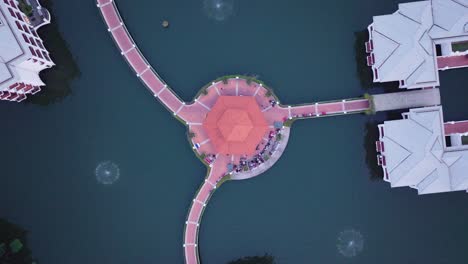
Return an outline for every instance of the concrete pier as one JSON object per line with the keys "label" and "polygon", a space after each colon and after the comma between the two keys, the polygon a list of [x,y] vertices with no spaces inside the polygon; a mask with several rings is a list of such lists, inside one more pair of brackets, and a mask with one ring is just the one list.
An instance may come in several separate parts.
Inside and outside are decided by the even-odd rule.
{"label": "concrete pier", "polygon": [[441,105],[440,93],[438,88],[432,88],[430,89],[414,90],[401,92],[391,93],[384,94],[372,95],[373,99],[373,105],[375,112],[384,111],[412,108]]}

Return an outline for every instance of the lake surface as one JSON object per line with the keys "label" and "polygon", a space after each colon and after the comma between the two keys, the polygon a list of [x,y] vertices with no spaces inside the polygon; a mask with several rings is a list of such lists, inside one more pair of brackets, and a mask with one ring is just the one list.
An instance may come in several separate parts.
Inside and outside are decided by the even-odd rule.
{"label": "lake surface", "polygon": [[[0,108],[3,118],[0,134],[2,141],[0,156],[2,170],[0,211],[2,216],[30,230],[29,241],[34,254],[42,264],[106,263],[183,263],[182,237],[185,219],[191,199],[205,175],[205,169],[193,154],[185,136],[185,128],[152,97],[125,63],[107,32],[94,1],[54,1],[53,7],[57,23],[81,71],[81,76],[72,82],[72,94],[59,103],[46,106],[1,102]],[[247,181],[226,183],[213,196],[203,217],[199,241],[203,263],[218,264],[243,256],[270,253],[282,264],[315,263],[462,263],[468,256],[468,194],[462,192],[421,196],[410,188],[391,189],[387,183],[371,180],[365,161],[364,139],[367,116],[356,115],[303,121],[294,124],[288,148],[276,166],[263,175]],[[191,100],[200,87],[217,77],[227,74],[256,74],[273,88],[283,103],[289,104],[354,97],[364,93],[356,73],[354,33],[365,29],[375,15],[392,13],[398,8],[395,0],[323,1],[297,0],[292,1],[236,0],[235,14],[222,23],[209,19],[202,9],[202,0],[116,0],[130,31],[149,61],[183,99]],[[468,119],[468,110],[466,106],[468,70],[454,70],[441,73],[441,91],[446,120]],[[347,229],[357,229],[364,237],[364,250],[355,258],[347,259],[339,254],[336,246],[338,233]],[[107,187],[98,183],[94,174],[96,164],[109,159],[120,166],[120,179]],[[167,31],[160,26],[163,19],[171,21]]]}

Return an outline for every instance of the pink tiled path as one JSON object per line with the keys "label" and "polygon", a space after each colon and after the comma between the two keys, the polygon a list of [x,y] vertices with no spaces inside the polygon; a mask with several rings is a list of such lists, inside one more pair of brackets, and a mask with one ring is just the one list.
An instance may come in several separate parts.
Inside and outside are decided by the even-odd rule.
{"label": "pink tiled path", "polygon": [[136,49],[134,49],[129,52],[125,54],[125,56],[127,60],[130,64],[137,74],[140,74],[149,67],[145,62]]}
{"label": "pink tiled path", "polygon": [[360,100],[346,101],[345,107],[346,111],[350,112],[357,111],[364,111],[370,108],[370,104],[369,100],[365,99],[362,99]]}
{"label": "pink tiled path", "polygon": [[171,89],[166,86],[164,82],[150,66],[140,51],[137,47],[120,16],[114,1],[106,0],[98,0],[97,2],[103,18],[110,32],[120,51],[130,66],[151,92],[157,97],[159,96],[160,99],[167,108],[174,112],[176,112],[181,107],[183,103]]}
{"label": "pink tiled path", "polygon": [[230,158],[225,156],[219,156],[212,165],[208,175],[204,182],[195,196],[191,206],[189,212],[185,226],[184,239],[184,243],[185,261],[190,264],[195,263],[199,263],[199,259],[197,247],[198,247],[198,237],[199,225],[201,221],[202,215],[207,203],[216,187],[216,183],[227,173],[227,165],[230,161]]}
{"label": "pink tiled path", "polygon": [[459,55],[459,56],[439,57],[437,59],[438,68],[440,69],[449,68],[457,68],[468,67],[468,55]]}
{"label": "pink tiled path", "polygon": [[166,88],[159,94],[159,98],[163,103],[164,105],[174,113],[179,110],[179,109],[183,104],[183,102],[170,90]]}
{"label": "pink tiled path", "polygon": [[108,27],[112,29],[120,25],[120,20],[116,12],[116,9],[111,5],[107,5],[103,7],[102,6],[101,11]]}
{"label": "pink tiled path", "polygon": [[125,52],[132,48],[133,46],[133,44],[127,32],[123,27],[120,27],[112,31],[112,35],[114,39],[118,45],[121,51],[121,52]]}
{"label": "pink tiled path", "polygon": [[[198,96],[194,102],[187,104],[181,100],[166,84],[149,64],[140,51],[130,35],[118,12],[115,1],[105,0],[97,0],[98,6],[110,33],[123,56],[135,73],[152,93],[163,104],[175,115],[185,122],[190,132],[194,134],[191,140],[195,150],[200,153],[216,155],[216,159],[211,164],[205,181],[200,187],[194,198],[190,207],[185,226],[184,238],[184,245],[185,263],[190,264],[199,264],[198,247],[198,233],[203,212],[218,182],[227,172],[227,164],[232,163],[239,163],[240,156],[217,155],[215,149],[202,125],[207,114],[213,106],[220,95],[243,96],[254,96],[271,129],[276,121],[284,121],[290,118],[312,118],[318,116],[353,113],[363,111],[369,108],[369,102],[364,99],[359,99],[308,104],[300,106],[286,106],[278,104],[272,106],[271,102],[275,99],[267,89],[261,85],[253,82],[249,83],[241,78],[233,78],[223,82],[219,81],[210,85]],[[267,140],[258,144],[262,147]],[[263,138],[267,138],[269,130]]]}
{"label": "pink tiled path", "polygon": [[154,72],[150,70],[151,71],[147,71],[141,75],[141,77],[146,86],[154,93],[152,94],[157,94],[163,89],[164,85],[164,84],[157,76]]}
{"label": "pink tiled path", "polygon": [[444,124],[445,130],[445,134],[447,135],[459,133],[461,134],[468,133],[468,120],[466,121],[452,122],[448,122]]}
{"label": "pink tiled path", "polygon": [[191,123],[202,123],[204,120],[209,110],[206,108],[201,104],[197,102],[194,103],[190,105],[185,105],[178,114],[183,120],[187,120]]}
{"label": "pink tiled path", "polygon": [[294,106],[290,108],[291,116],[292,117],[313,118],[319,116],[331,115],[352,113],[365,111],[370,107],[368,99],[349,99],[347,100],[328,102],[320,102],[313,104],[309,104],[298,106]]}

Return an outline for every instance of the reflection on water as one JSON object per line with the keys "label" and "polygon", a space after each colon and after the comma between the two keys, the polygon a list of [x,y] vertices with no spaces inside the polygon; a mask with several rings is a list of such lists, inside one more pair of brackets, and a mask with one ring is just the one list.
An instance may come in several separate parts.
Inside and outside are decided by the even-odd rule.
{"label": "reflection on water", "polygon": [[349,258],[357,256],[363,249],[364,247],[364,239],[361,233],[360,232],[353,229],[349,229],[344,231],[340,233],[338,237],[337,246],[338,252],[344,256]]}
{"label": "reflection on water", "polygon": [[77,64],[68,48],[68,45],[61,35],[58,26],[52,21],[56,21],[53,10],[53,0],[43,1],[43,5],[51,12],[52,20],[51,24],[41,27],[38,32],[44,41],[44,44],[49,52],[52,59],[56,65],[54,67],[44,70],[39,74],[46,86],[42,88],[42,91],[35,95],[28,98],[28,102],[41,105],[48,105],[59,101],[72,93],[71,88],[71,82],[75,79],[80,76],[80,71]]}
{"label": "reflection on water", "polygon": [[234,14],[235,9],[234,0],[204,0],[203,3],[203,9],[205,14],[210,18],[215,20],[219,22],[224,21]]}
{"label": "reflection on water", "polygon": [[117,164],[114,163],[110,161],[105,161],[98,164],[95,170],[95,174],[97,181],[105,185],[109,185],[112,184],[119,179],[120,175],[120,170]]}

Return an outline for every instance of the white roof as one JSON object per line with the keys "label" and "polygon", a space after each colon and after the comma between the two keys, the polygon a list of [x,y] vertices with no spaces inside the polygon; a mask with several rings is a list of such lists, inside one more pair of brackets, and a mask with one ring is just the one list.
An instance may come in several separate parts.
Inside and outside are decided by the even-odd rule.
{"label": "white roof", "polygon": [[444,38],[455,37],[464,35],[468,36],[468,32],[466,29],[468,26],[468,0],[432,0],[434,26],[430,32],[431,37],[435,39]]}
{"label": "white roof", "polygon": [[1,83],[13,77],[11,75],[9,70],[6,64],[1,62],[0,63],[0,83]]}
{"label": "white roof", "polygon": [[23,68],[12,65],[10,65],[10,69],[17,80],[21,80],[22,82],[26,82],[29,84],[36,86],[40,86],[45,85],[40,78],[38,72]]}
{"label": "white roof", "polygon": [[407,115],[407,119],[392,121],[386,121],[384,124],[384,136],[381,140],[384,144],[385,150],[383,154],[386,160],[386,168],[389,174],[389,180],[392,187],[409,186],[418,189],[419,194],[464,190],[468,190],[468,148],[447,148],[445,145],[442,107],[434,107],[411,109]]}
{"label": "white roof", "polygon": [[[23,53],[20,47],[20,45],[17,41],[9,25],[5,22],[0,27],[0,62],[8,62],[12,60]],[[3,21],[6,21],[5,17],[0,12],[0,19]]]}
{"label": "white roof", "polygon": [[13,77],[10,72],[6,64],[15,58],[22,55],[23,53],[21,49],[19,44],[16,39],[8,24],[6,19],[0,11],[0,20],[3,22],[0,26],[0,83],[10,79]]}
{"label": "white roof", "polygon": [[373,52],[375,57],[374,67],[378,69],[379,81],[383,82],[404,80],[408,88],[430,86],[434,86],[438,85],[438,80],[437,71],[434,54],[434,47],[428,32],[433,25],[431,3],[430,1],[421,1],[402,4],[399,5],[399,10],[391,15],[376,16],[374,17],[372,37],[374,48]]}
{"label": "white roof", "polygon": [[31,46],[23,40],[23,36],[25,34],[18,30],[15,19],[10,16],[7,5],[2,0],[0,3],[0,21],[2,22],[0,25],[0,91],[9,89],[9,85],[20,82],[36,86],[40,86],[44,85],[39,76],[40,71],[53,64],[52,62],[45,62],[45,64],[36,64],[27,61],[32,57],[31,51],[27,48]]}

